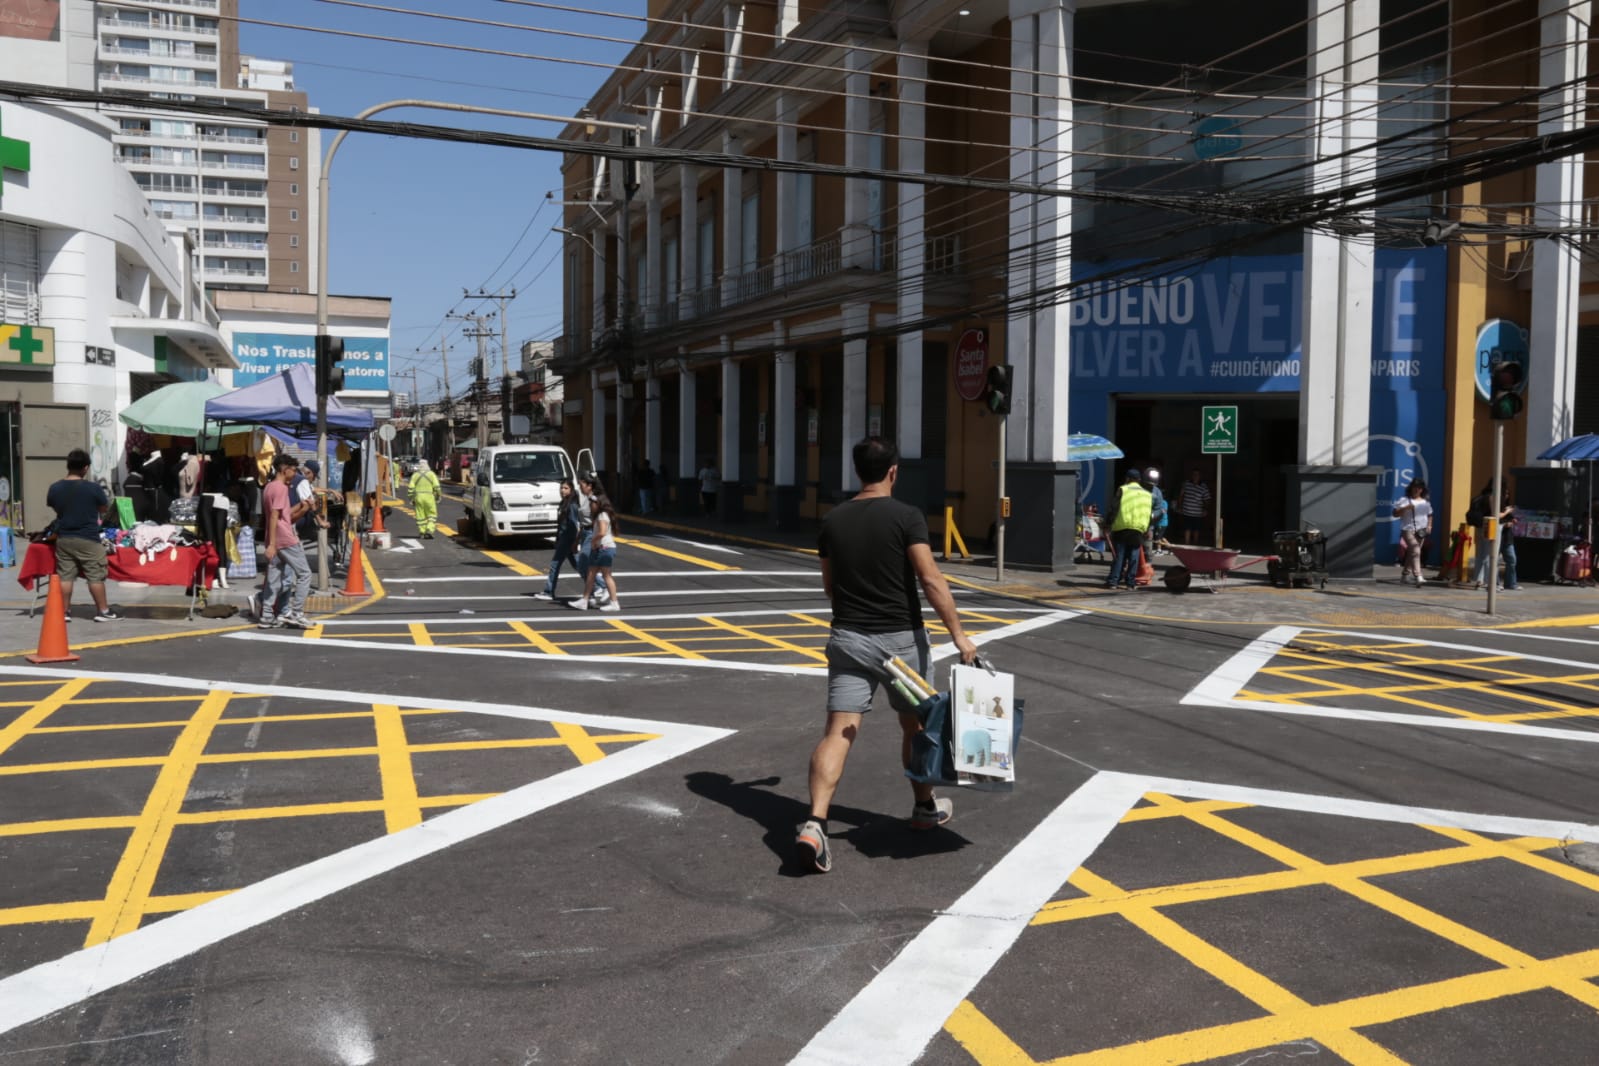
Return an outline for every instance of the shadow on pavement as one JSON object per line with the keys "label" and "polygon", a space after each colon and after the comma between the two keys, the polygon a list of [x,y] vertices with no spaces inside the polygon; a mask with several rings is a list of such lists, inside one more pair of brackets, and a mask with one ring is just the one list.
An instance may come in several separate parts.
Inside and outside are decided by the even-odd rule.
{"label": "shadow on pavement", "polygon": [[[805,876],[809,871],[794,861],[794,838],[798,827],[809,817],[808,804],[770,790],[782,781],[776,776],[738,783],[725,774],[700,770],[685,775],[686,786],[695,794],[721,804],[764,828],[763,843],[782,862],[778,873],[787,877]],[[846,842],[867,858],[908,859],[960,850],[971,842],[951,830],[911,831],[905,819],[836,804],[829,811],[829,840],[835,845]],[[840,822],[854,827],[840,831]]]}

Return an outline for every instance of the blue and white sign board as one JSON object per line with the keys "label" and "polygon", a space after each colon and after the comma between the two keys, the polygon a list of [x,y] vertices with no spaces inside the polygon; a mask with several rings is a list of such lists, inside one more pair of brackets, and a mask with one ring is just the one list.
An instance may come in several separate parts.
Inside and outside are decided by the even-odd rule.
{"label": "blue and white sign board", "polygon": [[[1114,394],[1214,395],[1298,392],[1303,268],[1300,255],[1220,258],[1183,273],[1130,285],[1121,275],[1098,287],[1091,286],[1071,306],[1071,430],[1111,436],[1109,418]],[[1378,249],[1375,266],[1369,463],[1383,468],[1373,520],[1377,527],[1376,561],[1392,561],[1399,531],[1391,506],[1414,476],[1432,482],[1442,471],[1445,419],[1444,366],[1446,259],[1443,248],[1411,250]],[[1118,273],[1130,264],[1081,264],[1080,269]]]}
{"label": "blue and white sign board", "polygon": [[[270,333],[234,333],[234,353],[240,367],[233,373],[235,386],[254,384],[296,364],[315,365],[315,342],[313,336]],[[389,388],[389,342],[387,337],[344,337],[344,355],[340,365],[345,369],[345,387],[347,391],[372,391],[387,392]]]}
{"label": "blue and white sign board", "polygon": [[1494,319],[1483,324],[1478,331],[1475,349],[1474,378],[1478,395],[1485,400],[1490,399],[1492,392],[1492,370],[1503,363],[1517,363],[1523,368],[1522,380],[1525,381],[1529,355],[1528,331],[1508,320]]}

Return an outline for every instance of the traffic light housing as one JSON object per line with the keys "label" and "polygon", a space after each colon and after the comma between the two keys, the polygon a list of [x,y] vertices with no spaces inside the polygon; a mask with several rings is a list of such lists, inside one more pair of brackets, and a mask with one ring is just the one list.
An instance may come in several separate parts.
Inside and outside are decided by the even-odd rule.
{"label": "traffic light housing", "polygon": [[321,396],[332,396],[344,388],[344,369],[339,365],[344,355],[344,343],[343,339],[319,333],[316,337],[315,349],[317,394]]}
{"label": "traffic light housing", "polygon": [[1011,408],[1013,380],[1013,369],[1009,364],[991,365],[987,371],[987,388],[986,401],[989,411],[999,415],[1008,415]]}
{"label": "traffic light housing", "polygon": [[1525,387],[1525,369],[1519,361],[1505,360],[1490,366],[1490,384],[1489,411],[1492,420],[1512,420],[1523,410],[1522,393]]}

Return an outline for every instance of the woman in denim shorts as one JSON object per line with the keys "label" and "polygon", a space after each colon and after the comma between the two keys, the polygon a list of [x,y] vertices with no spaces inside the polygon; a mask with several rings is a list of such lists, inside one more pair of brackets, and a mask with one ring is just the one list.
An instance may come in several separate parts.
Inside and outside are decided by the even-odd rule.
{"label": "woman in denim shorts", "polygon": [[615,582],[612,573],[616,551],[614,510],[607,496],[597,492],[589,501],[593,522],[589,561],[583,598],[572,604],[576,609],[585,610],[590,608],[597,574],[601,577],[610,594],[610,599],[598,608],[603,612],[616,612],[620,610]]}

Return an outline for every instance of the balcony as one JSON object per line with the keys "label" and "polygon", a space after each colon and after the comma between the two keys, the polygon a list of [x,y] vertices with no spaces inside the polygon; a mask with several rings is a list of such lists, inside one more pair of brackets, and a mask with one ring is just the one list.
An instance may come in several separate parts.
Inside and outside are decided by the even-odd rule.
{"label": "balcony", "polygon": [[207,172],[230,173],[244,173],[264,175],[268,171],[265,162],[257,163],[251,163],[236,161],[226,161],[202,160],[201,165],[202,170]]}
{"label": "balcony", "polygon": [[190,92],[197,90],[216,90],[218,86],[216,81],[167,79],[125,73],[118,71],[102,71],[98,77],[103,85],[132,85],[167,92],[181,91]]}
{"label": "balcony", "polygon": [[99,49],[99,57],[122,58],[132,59],[145,63],[178,64],[209,67],[216,67],[219,58],[215,53],[207,54],[175,54],[159,53],[146,49],[137,49],[118,46],[104,46]]}
{"label": "balcony", "polygon": [[842,268],[842,250],[841,237],[835,234],[805,247],[784,253],[780,265],[780,285],[789,286],[815,280],[835,274]]}
{"label": "balcony", "polygon": [[268,253],[268,245],[264,240],[244,242],[219,239],[208,236],[204,242],[204,248],[239,254],[264,255]]}
{"label": "balcony", "polygon": [[114,137],[142,140],[183,142],[193,142],[197,137],[192,133],[156,132],[147,129],[125,128],[114,131]]}
{"label": "balcony", "polygon": [[268,145],[264,136],[227,135],[205,133],[200,135],[200,139],[203,143],[230,144],[257,147],[264,151]]}
{"label": "balcony", "polygon": [[266,267],[245,267],[236,265],[223,267],[208,265],[204,269],[204,274],[209,278],[220,278],[232,280],[265,280],[268,274]]}
{"label": "balcony", "polygon": [[268,220],[263,216],[239,215],[233,214],[211,215],[204,215],[204,224],[209,227],[218,226],[245,226],[267,228]]}
{"label": "balcony", "polygon": [[200,194],[205,199],[211,200],[220,199],[237,199],[258,200],[265,199],[266,193],[264,189],[254,190],[234,188],[205,187]]}
{"label": "balcony", "polygon": [[218,27],[204,27],[188,23],[179,24],[158,20],[135,21],[117,18],[103,18],[98,21],[99,28],[120,33],[166,37],[176,35],[186,35],[195,37],[214,38],[219,36]]}

